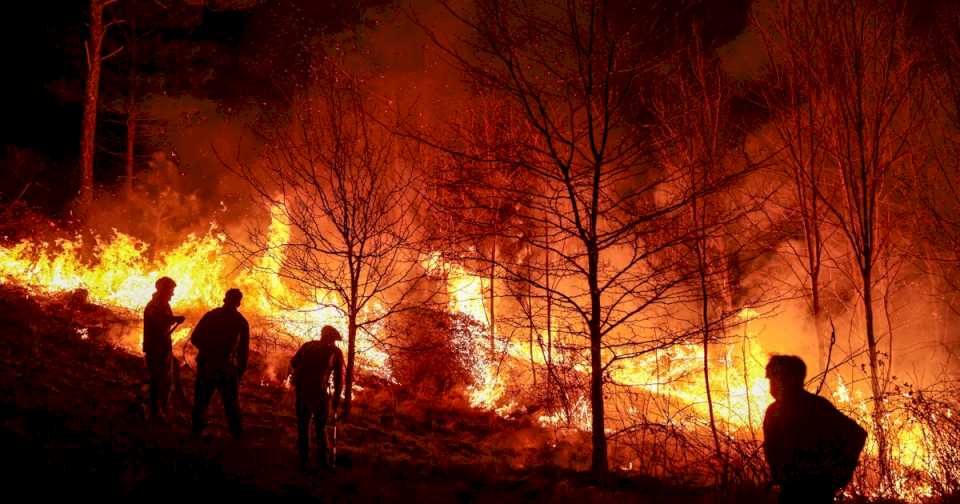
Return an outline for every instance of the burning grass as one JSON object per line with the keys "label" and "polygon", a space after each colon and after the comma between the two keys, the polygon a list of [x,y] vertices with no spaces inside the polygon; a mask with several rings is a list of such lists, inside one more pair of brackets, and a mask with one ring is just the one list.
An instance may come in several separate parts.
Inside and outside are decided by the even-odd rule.
{"label": "burning grass", "polygon": [[[577,433],[559,440],[533,422],[504,420],[492,412],[475,409],[462,396],[448,395],[430,401],[401,395],[392,383],[372,375],[362,375],[353,417],[341,426],[340,468],[334,475],[321,473],[303,475],[296,468],[292,394],[282,387],[261,382],[255,374],[240,387],[248,437],[241,445],[230,440],[216,407],[211,417],[211,437],[203,441],[190,439],[187,408],[176,403],[169,427],[161,428],[144,420],[146,374],[140,358],[111,343],[108,331],[82,339],[74,329],[85,320],[126,322],[125,314],[80,300],[74,295],[37,295],[4,284],[0,289],[0,413],[0,435],[8,459],[17,461],[7,474],[7,492],[28,491],[32,496],[95,495],[99,498],[183,498],[318,497],[326,499],[437,502],[526,502],[532,500],[622,501],[682,503],[700,500],[702,490],[675,488],[653,479],[620,475],[605,489],[587,475],[564,468],[571,458],[587,456],[586,436]],[[188,387],[193,381],[189,371],[185,376]]]}
{"label": "burning grass", "polygon": [[[429,269],[442,272],[447,284],[449,313],[439,311],[446,323],[424,325],[430,318],[412,311],[405,327],[401,316],[374,334],[361,334],[359,360],[366,378],[358,381],[358,407],[378,411],[377,430],[394,421],[425,435],[451,435],[465,428],[487,431],[485,452],[491,467],[507,466],[518,470],[544,466],[580,470],[588,467],[589,402],[584,394],[587,375],[576,346],[559,338],[551,357],[532,338],[525,344],[500,335],[489,345],[483,280],[456,264],[441,264],[436,254],[428,262]],[[238,285],[247,293],[243,309],[255,326],[253,370],[264,393],[256,399],[265,405],[282,395],[289,353],[326,323],[344,330],[342,312],[333,302],[302,301],[270,271],[284,260],[276,247],[256,260],[263,268],[243,268],[225,253],[226,236],[213,227],[205,236],[189,235],[180,246],[163,253],[152,252],[147,244],[122,233],[88,243],[80,239],[28,240],[0,248],[0,272],[7,294],[19,299],[44,298],[42,311],[32,302],[24,317],[11,317],[12,330],[27,334],[50,333],[44,324],[54,324],[68,339],[106,343],[138,356],[140,349],[140,309],[150,299],[155,278],[168,274],[179,282],[173,310],[195,321],[203,311],[218,304],[225,288]],[[759,428],[770,398],[763,370],[767,355],[758,342],[752,310],[740,312],[737,332],[711,350],[718,357],[708,360],[715,411],[724,448],[719,457],[710,444],[704,386],[702,346],[683,342],[610,367],[607,433],[611,441],[610,464],[624,472],[667,480],[681,486],[714,485],[720,473],[734,486],[757,489],[766,482]],[[885,429],[893,435],[894,487],[878,493],[875,440],[871,437],[864,462],[847,494],[872,498],[895,496],[918,502],[955,496],[960,487],[956,388],[920,391],[903,386],[888,397]],[[834,402],[865,426],[872,426],[869,396],[839,380],[834,385]],[[419,464],[464,453],[464,464],[476,458],[473,449],[462,443],[423,450],[411,447],[408,456]],[[176,350],[184,362],[191,362],[190,347],[184,344],[191,328],[187,324],[173,335]],[[275,218],[270,227],[271,240],[278,245],[289,239],[289,229]],[[463,424],[458,418],[480,418],[504,431]],[[411,329],[411,321],[422,325],[420,333]],[[371,398],[378,406],[364,405]]]}

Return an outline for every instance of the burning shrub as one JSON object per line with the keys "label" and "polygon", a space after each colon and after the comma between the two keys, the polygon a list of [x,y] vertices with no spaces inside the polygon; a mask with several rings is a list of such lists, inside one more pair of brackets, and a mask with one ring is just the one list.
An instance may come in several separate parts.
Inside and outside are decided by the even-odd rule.
{"label": "burning shrub", "polygon": [[394,379],[413,394],[426,397],[437,397],[456,389],[464,388],[473,382],[471,371],[477,364],[474,337],[481,329],[480,324],[470,317],[462,314],[453,314],[435,308],[418,308],[396,314],[386,326],[387,337],[392,347],[388,361]]}

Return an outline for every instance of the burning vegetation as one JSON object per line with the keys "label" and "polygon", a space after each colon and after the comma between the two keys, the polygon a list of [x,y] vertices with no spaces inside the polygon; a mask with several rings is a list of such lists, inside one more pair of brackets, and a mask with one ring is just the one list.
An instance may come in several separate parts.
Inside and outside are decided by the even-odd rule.
{"label": "burning vegetation", "polygon": [[[234,287],[243,291],[242,312],[251,325],[251,390],[242,398],[286,412],[290,356],[329,325],[343,335],[345,437],[351,457],[374,464],[353,436],[427,443],[434,459],[490,457],[490,465],[518,471],[587,471],[602,478],[633,477],[714,494],[771,500],[763,434],[765,414],[773,402],[766,366],[772,354],[797,354],[807,362],[806,389],[828,399],[869,433],[859,466],[841,498],[865,501],[945,502],[960,495],[960,436],[957,347],[960,150],[960,10],[946,1],[927,8],[894,1],[867,2],[764,0],[731,7],[726,2],[518,2],[502,0],[408,2],[386,9],[363,1],[348,13],[305,9],[306,25],[277,2],[152,2],[90,0],[79,176],[69,180],[74,194],[56,196],[56,169],[32,167],[38,156],[8,155],[12,176],[0,190],[0,307],[12,342],[51,334],[108,352],[127,376],[142,353],[143,311],[160,276],[176,279],[171,308],[187,320],[170,334],[175,354],[188,374],[197,367],[190,336],[201,316]],[[286,19],[290,31],[250,43],[277,44],[270,58],[245,63],[251,73],[274,64],[284,75],[269,94],[255,78],[242,92],[211,85],[190,96],[195,70],[169,68],[157,38],[181,36],[184,29],[213,30],[223,15],[274,25]],[[96,155],[98,111],[126,118],[123,175]],[[201,52],[250,51],[244,44],[217,46],[204,37],[176,40]],[[490,432],[468,449],[442,437],[468,427]],[[47,331],[16,312],[20,304],[61,325]],[[257,411],[263,431],[293,421],[278,412]],[[438,445],[411,434],[406,423],[428,426]],[[553,489],[538,499],[589,495]]]}

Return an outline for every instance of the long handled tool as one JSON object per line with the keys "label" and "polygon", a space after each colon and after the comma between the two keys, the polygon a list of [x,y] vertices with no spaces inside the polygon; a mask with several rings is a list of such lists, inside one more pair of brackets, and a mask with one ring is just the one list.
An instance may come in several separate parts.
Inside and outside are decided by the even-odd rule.
{"label": "long handled tool", "polygon": [[332,469],[336,467],[337,443],[337,435],[338,413],[334,408],[324,427],[324,433],[327,449],[325,454],[327,467]]}

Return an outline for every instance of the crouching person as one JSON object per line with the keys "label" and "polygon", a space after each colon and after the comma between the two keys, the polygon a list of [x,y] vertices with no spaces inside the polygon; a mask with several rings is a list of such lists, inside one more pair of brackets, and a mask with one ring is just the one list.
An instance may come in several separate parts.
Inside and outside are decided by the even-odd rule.
{"label": "crouching person", "polygon": [[[342,338],[338,331],[330,326],[323,326],[320,341],[308,341],[301,346],[291,361],[291,367],[296,395],[296,409],[298,425],[298,441],[297,445],[301,469],[306,468],[309,458],[310,421],[313,420],[318,445],[317,450],[319,462],[329,469],[335,466],[335,426],[343,385],[343,374],[344,368],[342,351],[334,344]],[[333,390],[332,395],[328,390],[332,376],[333,382]]]}

